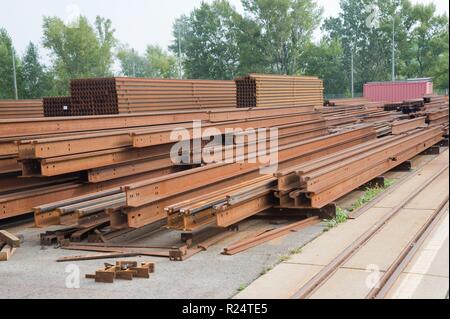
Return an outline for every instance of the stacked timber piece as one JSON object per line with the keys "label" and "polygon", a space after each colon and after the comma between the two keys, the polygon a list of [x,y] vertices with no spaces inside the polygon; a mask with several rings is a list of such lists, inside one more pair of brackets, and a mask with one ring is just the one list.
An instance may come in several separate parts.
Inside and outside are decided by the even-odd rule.
{"label": "stacked timber piece", "polygon": [[0,100],[0,119],[21,118],[30,118],[43,117],[44,115],[43,108],[43,104],[42,100]]}
{"label": "stacked timber piece", "polygon": [[312,105],[318,107],[323,106],[323,91],[324,93],[323,81],[316,77],[297,76],[299,77],[287,76],[264,75],[258,74],[251,74],[245,77],[236,79],[237,99],[237,106],[245,108],[251,107],[284,106],[293,106],[300,107]]}

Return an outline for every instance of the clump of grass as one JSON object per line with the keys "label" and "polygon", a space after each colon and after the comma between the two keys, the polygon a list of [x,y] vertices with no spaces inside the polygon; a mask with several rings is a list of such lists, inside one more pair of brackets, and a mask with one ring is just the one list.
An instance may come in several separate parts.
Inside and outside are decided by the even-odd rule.
{"label": "clump of grass", "polygon": [[281,256],[279,258],[279,263],[286,262],[286,261],[290,260],[291,256],[285,255]]}
{"label": "clump of grass", "polygon": [[370,202],[388,188],[395,184],[395,180],[389,179],[385,179],[384,185],[383,186],[379,186],[368,188],[366,189],[364,193],[348,210],[349,212],[353,212]]}
{"label": "clump of grass", "polygon": [[270,267],[266,267],[261,273],[261,277],[262,276],[266,274],[272,270],[273,268],[272,266],[268,266]]}
{"label": "clump of grass", "polygon": [[340,224],[345,223],[348,219],[348,212],[345,210],[339,207],[337,207],[336,212],[336,217],[330,220],[325,220],[326,224],[327,222],[327,228],[326,226],[325,231],[329,231],[331,229],[336,227]]}
{"label": "clump of grass", "polygon": [[385,179],[384,188],[386,189],[390,187],[395,184],[396,181],[393,179]]}
{"label": "clump of grass", "polygon": [[289,253],[292,257],[292,255],[300,254],[302,252],[302,248],[294,248],[296,249],[292,249]]}
{"label": "clump of grass", "polygon": [[336,227],[340,224],[345,223],[348,219],[348,214],[357,210],[374,199],[384,191],[388,188],[395,184],[395,180],[391,179],[385,179],[384,186],[379,186],[367,188],[362,196],[347,210],[345,210],[339,207],[337,209],[335,218],[330,220],[325,220],[327,226],[324,230],[325,232],[331,229]]}
{"label": "clump of grass", "polygon": [[240,292],[244,291],[247,287],[247,285],[245,284],[241,284],[237,290],[239,292]]}

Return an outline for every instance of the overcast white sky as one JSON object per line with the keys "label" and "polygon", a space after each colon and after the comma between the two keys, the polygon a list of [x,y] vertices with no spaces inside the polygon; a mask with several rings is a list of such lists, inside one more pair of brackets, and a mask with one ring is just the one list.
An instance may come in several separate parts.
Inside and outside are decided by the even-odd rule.
{"label": "overcast white sky", "polygon": [[[0,11],[0,27],[5,27],[12,37],[17,51],[21,55],[29,41],[41,44],[42,26],[42,16],[58,16],[65,20],[78,13],[85,15],[92,21],[99,15],[111,19],[116,30],[116,36],[122,43],[126,43],[142,52],[148,44],[158,44],[164,47],[168,46],[172,39],[171,33],[173,21],[182,14],[186,14],[199,5],[203,0],[7,0],[1,5],[5,10]],[[316,0],[324,8],[325,16],[334,16],[338,14],[339,8],[339,0]],[[449,13],[449,0],[413,0],[413,2],[429,3],[434,2],[437,6],[440,13]],[[232,4],[241,9],[240,0],[229,0]],[[213,0],[206,0],[207,3]]]}

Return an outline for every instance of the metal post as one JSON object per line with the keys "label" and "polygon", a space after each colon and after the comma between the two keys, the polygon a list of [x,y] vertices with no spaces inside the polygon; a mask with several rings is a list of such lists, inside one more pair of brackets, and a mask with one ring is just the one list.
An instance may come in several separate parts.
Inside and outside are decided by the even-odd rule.
{"label": "metal post", "polygon": [[11,45],[12,58],[13,72],[13,82],[14,86],[15,100],[18,100],[18,96],[17,79],[16,69],[15,56],[15,51],[13,46]]}
{"label": "metal post", "polygon": [[181,37],[180,30],[178,30],[178,56],[179,72],[179,79],[182,79],[182,72],[181,55]]}
{"label": "metal post", "polygon": [[393,23],[392,40],[392,80],[393,82],[396,80],[395,67],[395,57],[396,59],[395,52],[395,13],[394,11],[393,19]]}
{"label": "metal post", "polygon": [[351,86],[352,98],[354,98],[354,55],[353,48],[352,46],[351,53]]}

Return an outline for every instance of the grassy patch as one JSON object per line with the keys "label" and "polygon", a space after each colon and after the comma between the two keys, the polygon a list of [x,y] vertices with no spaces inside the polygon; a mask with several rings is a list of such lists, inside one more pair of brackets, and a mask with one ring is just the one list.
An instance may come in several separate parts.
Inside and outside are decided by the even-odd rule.
{"label": "grassy patch", "polygon": [[286,262],[286,261],[290,260],[291,256],[285,255],[281,256],[279,258],[279,263]]}
{"label": "grassy patch", "polygon": [[266,274],[272,270],[273,268],[272,266],[268,266],[270,267],[266,267],[261,273],[261,277],[262,276]]}
{"label": "grassy patch", "polygon": [[292,249],[289,253],[292,257],[292,255],[300,254],[302,252],[302,248],[294,248],[296,249]]}
{"label": "grassy patch", "polygon": [[395,184],[395,180],[390,179],[386,179],[383,187],[378,186],[376,187],[367,188],[362,196],[347,210],[337,207],[336,218],[329,220],[325,220],[327,226],[323,231],[328,231],[333,228],[337,227],[338,225],[346,222],[348,218],[349,213],[353,212],[375,199],[379,195],[388,188]]}
{"label": "grassy patch", "polygon": [[239,292],[240,292],[244,291],[247,287],[247,285],[245,284],[241,284],[237,290]]}
{"label": "grassy patch", "polygon": [[392,186],[395,182],[394,180],[390,179],[385,179],[385,182],[383,187],[377,186],[378,187],[367,188],[364,194],[349,208],[348,212],[353,212],[370,202],[388,188]]}
{"label": "grassy patch", "polygon": [[338,226],[338,225],[346,222],[348,218],[348,212],[345,210],[339,207],[337,207],[336,213],[336,217],[330,220],[325,220],[326,224],[327,222],[327,228],[326,226],[325,231],[329,231],[329,230]]}

